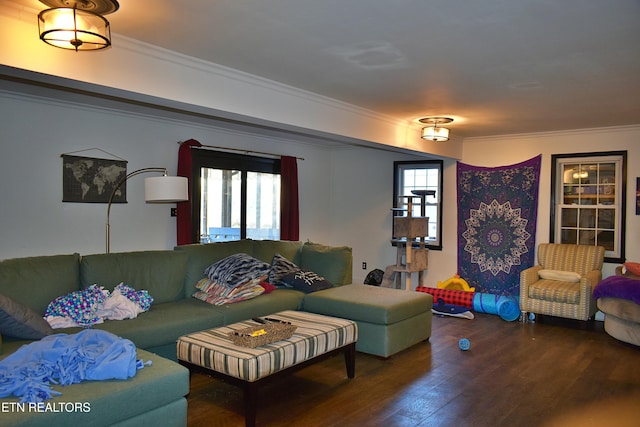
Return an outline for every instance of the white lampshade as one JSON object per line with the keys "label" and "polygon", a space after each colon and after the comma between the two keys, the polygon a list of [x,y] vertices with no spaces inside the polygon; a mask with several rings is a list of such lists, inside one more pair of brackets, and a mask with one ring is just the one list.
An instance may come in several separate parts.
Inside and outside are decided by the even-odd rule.
{"label": "white lampshade", "polygon": [[422,139],[429,140],[439,142],[443,142],[449,140],[449,129],[442,127],[437,127],[426,127],[422,129]]}
{"label": "white lampshade", "polygon": [[145,178],[145,199],[147,203],[169,203],[185,201],[189,199],[188,194],[188,179],[185,177],[169,176],[163,176],[159,177],[153,177]]}

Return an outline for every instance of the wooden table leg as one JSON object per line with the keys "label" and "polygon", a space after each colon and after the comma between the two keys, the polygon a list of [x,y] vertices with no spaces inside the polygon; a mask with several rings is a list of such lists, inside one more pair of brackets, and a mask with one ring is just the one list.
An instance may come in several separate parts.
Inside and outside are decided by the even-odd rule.
{"label": "wooden table leg", "polygon": [[344,354],[347,372],[347,376],[351,379],[355,377],[355,364],[356,346],[355,342],[345,346]]}
{"label": "wooden table leg", "polygon": [[248,382],[243,385],[244,393],[244,407],[245,427],[254,427],[256,423],[256,417],[258,397],[258,388],[256,382]]}

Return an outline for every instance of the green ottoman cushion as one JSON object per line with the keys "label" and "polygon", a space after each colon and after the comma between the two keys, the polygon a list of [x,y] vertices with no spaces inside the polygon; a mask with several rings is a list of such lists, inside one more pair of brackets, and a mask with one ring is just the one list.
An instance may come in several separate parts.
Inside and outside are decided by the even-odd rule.
{"label": "green ottoman cushion", "polygon": [[354,284],[329,289],[313,293],[306,296],[303,303],[303,310],[339,317],[345,317],[353,320],[385,325],[392,324],[431,310],[432,306],[432,298],[429,294],[425,294],[394,289],[364,285]]}
{"label": "green ottoman cushion", "polygon": [[305,295],[303,302],[303,310],[310,312],[353,320],[358,324],[359,336],[356,346],[357,351],[384,357],[388,357],[417,343],[428,340],[431,334],[432,306],[432,298],[430,294],[364,285],[346,285]]}

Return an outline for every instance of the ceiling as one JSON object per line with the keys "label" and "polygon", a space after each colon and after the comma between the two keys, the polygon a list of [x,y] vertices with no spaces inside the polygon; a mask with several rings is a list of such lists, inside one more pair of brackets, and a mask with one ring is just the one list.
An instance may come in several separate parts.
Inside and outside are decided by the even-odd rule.
{"label": "ceiling", "polygon": [[[640,124],[640,0],[562,0],[332,0],[312,1],[288,0],[119,0],[120,10],[108,16],[114,35],[121,35],[339,100],[403,120],[413,120],[426,116],[448,116],[456,119],[449,127],[455,136],[470,137]],[[47,8],[36,0],[13,0],[28,7]]]}

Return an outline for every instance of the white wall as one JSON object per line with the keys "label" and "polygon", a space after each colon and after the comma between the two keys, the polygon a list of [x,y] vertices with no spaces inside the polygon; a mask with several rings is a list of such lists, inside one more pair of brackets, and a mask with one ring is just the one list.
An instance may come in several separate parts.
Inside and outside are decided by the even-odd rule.
{"label": "white wall", "polygon": [[[369,148],[353,147],[338,148],[279,139],[272,139],[188,122],[163,119],[14,93],[0,91],[0,194],[2,198],[0,229],[0,259],[24,256],[78,252],[83,254],[104,252],[104,228],[106,205],[100,204],[62,203],[62,154],[85,149],[98,148],[128,160],[128,170],[154,166],[167,167],[171,173],[176,173],[178,141],[193,138],[207,144],[257,150],[303,157],[299,164],[301,239],[336,245],[351,245],[354,256],[354,283],[361,283],[368,271],[395,263],[395,248],[390,245],[393,171],[393,161],[415,159],[420,157]],[[536,242],[548,241],[549,219],[550,154],[621,150],[628,150],[628,200],[626,253],[629,260],[640,260],[640,216],[635,215],[635,177],[640,176],[640,127],[475,139],[465,141],[462,162],[480,166],[499,166],[517,163],[539,154],[543,154]],[[143,177],[134,177],[127,185],[129,204],[114,205],[111,214],[112,251],[167,249],[175,246],[175,219],[169,216],[170,205],[150,205],[143,202]],[[426,285],[433,286],[457,272],[456,162],[445,158],[444,168],[443,221],[443,251],[430,251]],[[107,157],[101,151],[87,151],[86,156]],[[605,265],[605,276],[613,273],[614,265]],[[363,261],[368,263],[367,271],[360,268]]]}
{"label": "white wall", "polygon": [[[391,244],[391,208],[393,204],[393,160],[407,160],[407,156],[399,155],[391,156],[385,152],[374,150],[363,151],[354,149],[346,149],[333,152],[331,183],[332,193],[331,226],[330,235],[332,241],[351,246],[353,250],[354,273],[353,277],[354,283],[362,283],[367,273],[376,268],[384,269],[387,265],[395,264],[395,249]],[[361,268],[363,262],[367,262],[367,270]]]}
{"label": "white wall", "polygon": [[[420,157],[397,154],[376,150],[365,151],[353,149],[337,150],[333,153],[332,189],[332,216],[331,241],[353,247],[354,267],[353,279],[355,283],[362,283],[367,273],[375,268],[384,270],[386,266],[396,263],[396,247],[391,245],[393,193],[393,161],[424,159]],[[429,256],[430,267],[425,276],[425,284],[435,286],[437,281],[446,279],[456,273],[456,257],[445,251],[430,251]],[[455,161],[445,160],[444,204],[448,206],[455,202]],[[445,236],[455,232],[456,223],[447,213],[443,219],[443,232]],[[418,281],[415,272],[412,279],[414,288]],[[367,262],[367,270],[362,269],[362,262]]]}
{"label": "white wall", "polygon": [[[541,175],[540,179],[536,243],[549,242],[550,216],[551,154],[562,154],[599,152],[627,150],[627,184],[626,253],[627,260],[640,260],[640,216],[635,216],[635,205],[636,177],[640,176],[640,126],[603,129],[587,129],[568,132],[545,133],[487,138],[468,139],[464,141],[462,163],[489,167],[516,164],[542,153]],[[602,271],[605,277],[614,273],[615,264],[606,264]],[[455,234],[447,234],[450,245],[455,241]]]}
{"label": "white wall", "polygon": [[[78,252],[83,254],[104,252],[106,204],[62,203],[62,153],[98,148],[128,161],[128,171],[146,167],[167,167],[172,175],[177,169],[178,141],[194,138],[206,144],[257,150],[306,158],[299,165],[301,217],[301,239],[326,241],[329,218],[330,191],[326,171],[331,159],[330,152],[320,145],[298,144],[291,141],[269,139],[181,121],[175,121],[34,97],[0,91],[0,190],[2,205],[0,228],[0,259],[24,256]],[[175,244],[175,218],[170,217],[170,205],[144,204],[144,177],[152,174],[132,178],[127,184],[128,204],[113,204],[111,212],[111,251],[119,251],[172,248]],[[111,158],[100,150],[91,150],[75,153],[90,157]]]}
{"label": "white wall", "polygon": [[[0,128],[0,189],[3,207],[0,224],[0,259],[28,256],[77,252],[84,254],[104,252],[106,204],[62,203],[62,154],[69,153],[87,157],[111,158],[108,153],[128,160],[128,171],[151,166],[167,167],[172,175],[177,169],[178,141],[194,138],[205,144],[284,154],[305,158],[299,161],[300,239],[335,245],[348,245],[354,248],[354,281],[361,283],[366,272],[360,268],[362,261],[368,261],[368,270],[395,262],[395,250],[389,243],[391,219],[393,161],[411,159],[417,157],[364,147],[329,148],[321,142],[316,145],[281,139],[276,140],[183,121],[171,120],[0,90],[0,115],[4,124]],[[172,248],[175,244],[175,218],[170,217],[170,205],[144,204],[143,176],[132,178],[127,184],[128,204],[113,204],[111,212],[111,248],[113,252]]]}

